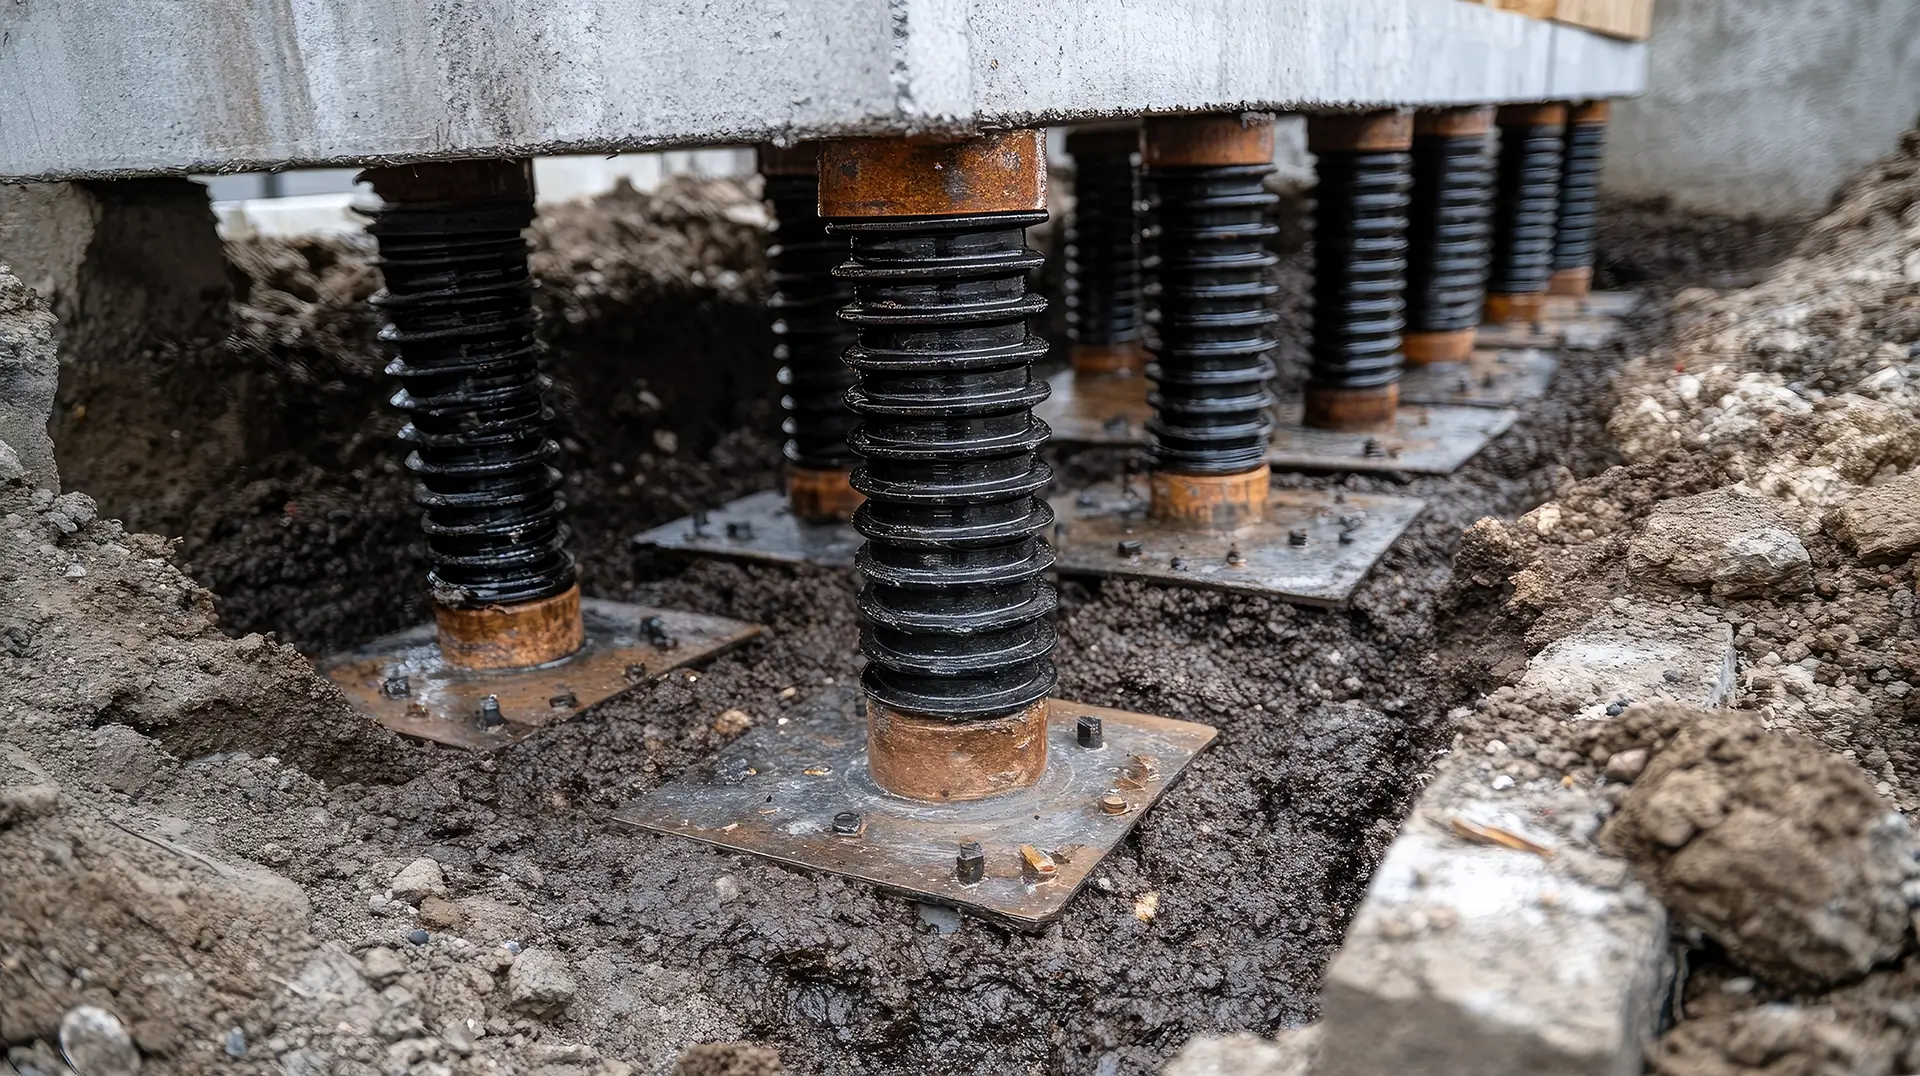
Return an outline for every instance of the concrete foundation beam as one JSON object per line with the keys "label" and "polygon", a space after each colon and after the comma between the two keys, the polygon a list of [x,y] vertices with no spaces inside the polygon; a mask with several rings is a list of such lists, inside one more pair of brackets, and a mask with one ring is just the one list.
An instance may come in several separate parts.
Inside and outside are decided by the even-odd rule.
{"label": "concrete foundation beam", "polygon": [[0,57],[23,92],[0,97],[0,180],[224,171],[486,155],[529,155],[954,130],[1155,112],[1322,109],[1632,95],[1644,88],[1645,47],[1459,0],[1074,0],[1038,5],[1019,0],[660,0],[589,0],[547,5],[491,0],[450,5],[389,3],[384,0],[188,5],[109,0],[27,5],[8,16]]}
{"label": "concrete foundation beam", "polygon": [[[1430,1076],[1628,1076],[1637,1073],[1671,977],[1666,911],[1631,878],[1626,862],[1601,854],[1594,840],[1602,818],[1597,792],[1547,776],[1520,783],[1500,772],[1500,755],[1475,750],[1446,757],[1383,861],[1326,976],[1316,1076],[1360,1076],[1416,1072]],[[1732,635],[1725,624],[1702,625],[1662,607],[1628,606],[1601,618],[1535,658],[1519,686],[1520,695],[1571,717],[1604,719],[1609,700],[1666,698],[1712,707],[1723,705],[1731,685]],[[1520,838],[1520,847],[1487,842],[1488,832]]]}

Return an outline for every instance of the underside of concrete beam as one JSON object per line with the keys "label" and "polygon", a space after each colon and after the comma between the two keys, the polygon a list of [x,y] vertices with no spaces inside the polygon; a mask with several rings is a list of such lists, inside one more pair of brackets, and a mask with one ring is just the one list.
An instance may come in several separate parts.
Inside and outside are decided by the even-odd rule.
{"label": "underside of concrete beam", "polygon": [[1646,47],[1457,0],[1079,0],[1037,5],[1019,0],[577,0],[564,4],[477,0],[456,4],[396,4],[381,0],[237,0],[187,5],[159,0],[70,0],[24,7],[0,17],[0,62],[16,91],[0,98],[0,180],[21,181],[406,161],[477,155],[527,155],[978,129],[1158,112],[1299,110],[1626,96],[1644,89]]}

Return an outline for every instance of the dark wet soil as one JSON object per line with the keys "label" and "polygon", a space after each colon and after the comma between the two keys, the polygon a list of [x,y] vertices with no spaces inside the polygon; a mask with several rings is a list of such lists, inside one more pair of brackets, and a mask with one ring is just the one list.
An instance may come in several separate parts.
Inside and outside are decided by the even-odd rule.
{"label": "dark wet soil", "polygon": [[[1664,327],[1654,309],[1615,347],[1567,358],[1554,392],[1460,473],[1448,478],[1286,476],[1287,483],[1425,496],[1430,506],[1343,611],[1134,583],[1067,584],[1059,623],[1062,693],[1080,700],[1210,722],[1222,735],[1112,858],[1062,922],[1032,936],[970,922],[943,935],[909,903],[854,884],[613,827],[607,813],[714,752],[717,716],[738,708],[758,722],[858,673],[852,573],[638,555],[626,538],[646,526],[776,483],[775,405],[752,200],[721,183],[650,196],[622,194],[543,217],[537,261],[572,521],[588,592],[752,619],[768,628],[759,641],[700,672],[640,688],[488,759],[426,746],[386,784],[334,785],[325,802],[360,852],[343,870],[337,841],[292,849],[284,871],[308,889],[317,936],[364,944],[367,862],[429,853],[460,875],[523,859],[542,874],[525,943],[669,968],[736,1036],[775,1045],[796,1072],[1150,1073],[1195,1033],[1248,1029],[1266,1033],[1314,1019],[1320,972],[1458,707],[1525,653],[1519,641],[1480,638],[1475,609],[1448,600],[1452,552],[1464,527],[1483,514],[1514,516],[1552,493],[1557,474],[1588,475],[1608,466],[1609,373]],[[376,284],[361,251],[334,243],[257,244],[234,252],[253,282],[235,314],[235,343],[186,355],[194,372],[133,393],[120,387],[177,364],[180,352],[144,356],[63,389],[62,472],[130,527],[184,537],[180,553],[217,596],[229,631],[273,631],[315,656],[426,617],[422,559],[370,319],[359,305]],[[1673,214],[1643,233],[1608,232],[1607,266],[1640,266],[1664,287],[1706,263],[1681,249],[1703,242]],[[616,1058],[643,1037],[630,1014],[574,1005],[556,1030]],[[1066,476],[1112,473],[1122,454],[1054,452]],[[1298,333],[1304,312],[1292,296],[1283,332]],[[1303,252],[1285,269],[1296,290],[1304,280]],[[112,437],[81,429],[110,419]]]}

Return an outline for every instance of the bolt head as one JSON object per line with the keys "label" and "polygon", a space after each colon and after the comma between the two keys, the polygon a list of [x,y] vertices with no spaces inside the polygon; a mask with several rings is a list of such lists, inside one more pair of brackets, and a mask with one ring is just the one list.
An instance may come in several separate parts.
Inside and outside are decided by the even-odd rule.
{"label": "bolt head", "polygon": [[857,837],[863,832],[865,823],[861,813],[852,811],[841,811],[834,816],[832,824],[835,834],[844,837]]}
{"label": "bolt head", "polygon": [[382,686],[382,694],[388,698],[400,698],[407,697],[410,693],[410,686],[409,679],[405,676],[387,677]]}
{"label": "bolt head", "polygon": [[730,522],[725,526],[728,539],[743,540],[754,538],[754,529],[751,521],[741,521],[739,522]]}
{"label": "bolt head", "polygon": [[1308,532],[1304,529],[1293,529],[1289,531],[1288,537],[1289,545],[1296,547],[1303,547],[1308,544],[1309,536]]}
{"label": "bolt head", "polygon": [[571,692],[567,692],[550,697],[549,706],[554,709],[573,709],[579,706],[577,695]]}
{"label": "bolt head", "polygon": [[1143,542],[1137,539],[1124,539],[1117,542],[1117,555],[1124,558],[1139,557],[1143,549]]}
{"label": "bolt head", "polygon": [[978,884],[984,877],[985,861],[984,848],[980,842],[969,840],[961,843],[959,853],[956,859],[956,880],[964,885]]}
{"label": "bolt head", "polygon": [[497,696],[488,694],[481,704],[479,715],[481,725],[486,728],[495,728],[505,723],[505,719],[502,713]]}
{"label": "bolt head", "polygon": [[1082,715],[1076,721],[1076,738],[1079,745],[1084,748],[1097,748],[1104,746],[1104,737],[1102,721],[1099,717],[1091,715]]}
{"label": "bolt head", "polygon": [[1128,810],[1128,803],[1124,798],[1116,793],[1109,793],[1102,796],[1098,801],[1098,806],[1103,813],[1110,815],[1122,815]]}
{"label": "bolt head", "polygon": [[645,678],[647,671],[644,665],[639,663],[634,663],[626,666],[624,670],[624,675],[627,680],[631,682],[638,681]]}

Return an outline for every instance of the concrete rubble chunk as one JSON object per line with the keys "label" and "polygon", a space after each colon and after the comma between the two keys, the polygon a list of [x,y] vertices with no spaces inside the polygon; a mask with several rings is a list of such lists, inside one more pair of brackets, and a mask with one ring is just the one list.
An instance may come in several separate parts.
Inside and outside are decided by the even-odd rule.
{"label": "concrete rubble chunk", "polygon": [[1719,550],[1714,563],[1712,591],[1721,597],[1784,597],[1804,593],[1812,584],[1811,557],[1795,534],[1780,528],[1762,528],[1736,535]]}
{"label": "concrete rubble chunk", "polygon": [[[1521,784],[1488,781],[1489,754],[1461,751],[1444,760],[1384,858],[1325,977],[1318,1076],[1362,1076],[1417,1072],[1425,1076],[1617,1076],[1638,1072],[1670,979],[1667,912],[1596,840],[1603,808],[1596,789],[1546,778]],[[1517,687],[1520,696],[1574,720],[1605,719],[1623,699],[1669,698],[1709,707],[1722,706],[1731,688],[1734,652],[1730,627],[1712,618],[1628,602],[1536,655]],[[1505,843],[1466,839],[1469,834],[1497,834]]]}
{"label": "concrete rubble chunk", "polygon": [[429,896],[446,897],[449,890],[439,863],[429,857],[419,857],[409,864],[393,877],[390,887],[395,899],[416,905]]}
{"label": "concrete rubble chunk", "polygon": [[1896,560],[1920,551],[1920,473],[1909,473],[1864,490],[1827,515],[1824,522],[1829,533],[1864,561]]}
{"label": "concrete rubble chunk", "polygon": [[1161,1076],[1312,1076],[1319,1045],[1320,1028],[1318,1024],[1282,1031],[1272,1039],[1244,1032],[1221,1036],[1201,1036],[1191,1040],[1161,1072]]}
{"label": "concrete rubble chunk", "polygon": [[516,956],[508,972],[509,1005],[514,1010],[538,1017],[548,1017],[556,1014],[574,999],[578,986],[563,957],[544,949],[526,949]]}
{"label": "concrete rubble chunk", "polygon": [[59,376],[59,359],[55,342],[56,320],[47,302],[11,273],[10,266],[0,262],[0,482],[12,482],[28,476],[39,488],[58,491],[58,476],[49,428]]}
{"label": "concrete rubble chunk", "polygon": [[1797,510],[1756,491],[1736,485],[1692,496],[1672,499],[1657,505],[1628,547],[1629,576],[1638,583],[1687,588],[1703,588],[1713,585],[1726,548],[1743,534],[1769,529],[1791,530],[1799,521]]}
{"label": "concrete rubble chunk", "polygon": [[68,1011],[60,1022],[59,1039],[61,1051],[68,1063],[79,1076],[132,1076],[141,1070],[141,1056],[124,1025],[113,1013],[93,1005],[80,1005]]}

